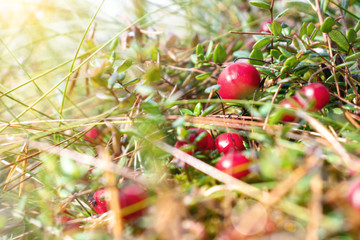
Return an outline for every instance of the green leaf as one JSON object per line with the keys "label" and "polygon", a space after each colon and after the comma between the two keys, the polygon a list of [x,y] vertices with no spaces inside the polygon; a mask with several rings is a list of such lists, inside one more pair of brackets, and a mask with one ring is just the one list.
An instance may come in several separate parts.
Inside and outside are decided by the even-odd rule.
{"label": "green leaf", "polygon": [[359,52],[357,53],[356,53],[346,57],[345,60],[346,61],[351,61],[358,60],[360,57],[360,52]]}
{"label": "green leaf", "polygon": [[110,52],[114,51],[118,44],[119,38],[118,37],[112,41],[109,48],[109,51],[112,51]]}
{"label": "green leaf", "polygon": [[201,103],[197,103],[195,107],[193,112],[196,117],[198,117],[201,113],[202,107]]}
{"label": "green leaf", "polygon": [[325,13],[327,10],[329,4],[329,0],[322,0],[321,3],[321,8],[323,13]]}
{"label": "green leaf", "polygon": [[277,59],[281,56],[281,52],[279,50],[275,49],[271,49],[270,51],[270,55]]}
{"label": "green leaf", "polygon": [[259,49],[267,45],[271,42],[271,39],[267,38],[263,38],[261,39],[254,44],[253,49]]}
{"label": "green leaf", "polygon": [[[263,56],[262,52],[258,49],[253,49],[253,51],[251,52],[249,57],[255,59],[263,60]],[[255,60],[249,59],[249,63],[253,65],[264,65],[265,63],[261,61],[257,61]]]}
{"label": "green leaf", "polygon": [[194,78],[197,78],[195,79],[199,81],[204,80],[210,76],[211,76],[211,73],[205,73],[198,75]]}
{"label": "green leaf", "polygon": [[196,48],[196,56],[198,60],[203,61],[204,59],[204,50],[201,44],[198,44]]}
{"label": "green leaf", "polygon": [[285,49],[281,47],[279,47],[279,49],[283,55],[287,58],[288,58],[294,55],[292,54]]}
{"label": "green leaf", "polygon": [[108,86],[111,90],[112,89],[117,80],[118,74],[116,70],[116,68],[108,80]]}
{"label": "green leaf", "polygon": [[199,56],[200,54],[204,54],[204,50],[201,44],[198,44],[196,48],[196,55]]}
{"label": "green leaf", "polygon": [[268,10],[270,9],[270,4],[267,3],[262,1],[258,1],[254,0],[255,1],[250,1],[249,3],[254,6],[260,8]]}
{"label": "green leaf", "polygon": [[349,0],[342,0],[341,2],[341,6],[346,9],[348,8],[349,4]]}
{"label": "green leaf", "polygon": [[273,21],[272,24],[271,32],[276,36],[280,35],[282,30],[282,27],[280,23],[276,21]]}
{"label": "green leaf", "polygon": [[287,14],[289,11],[288,7],[287,9],[286,9],[277,15],[274,19],[275,20],[276,20]]}
{"label": "green leaf", "polygon": [[301,37],[307,34],[307,27],[306,23],[303,23],[301,28],[299,32],[299,36]]}
{"label": "green leaf", "polygon": [[358,32],[360,29],[360,19],[355,26],[354,30],[356,31],[354,32]]}
{"label": "green leaf", "polygon": [[299,62],[299,60],[294,56],[293,56],[289,58],[285,61],[284,66],[292,68],[296,66]]}
{"label": "green leaf", "polygon": [[215,92],[219,90],[220,89],[220,85],[212,85],[214,86],[209,86],[211,87],[206,88],[204,92],[208,94],[213,90]]}
{"label": "green leaf", "polygon": [[210,60],[212,56],[213,41],[210,41],[206,52],[205,57],[206,60]]}
{"label": "green leaf", "polygon": [[296,36],[294,36],[293,39],[293,43],[295,47],[299,50],[306,51],[306,48],[302,41]]}
{"label": "green leaf", "polygon": [[204,110],[202,114],[200,115],[203,116],[207,116],[208,115],[215,110],[216,106],[217,105],[212,105],[210,106]]}
{"label": "green leaf", "polygon": [[223,63],[226,59],[226,51],[224,47],[220,44],[218,44],[215,48],[214,52],[213,57],[214,62],[220,64],[218,63]]}
{"label": "green leaf", "polygon": [[347,66],[352,65],[356,63],[356,61],[350,61],[348,62],[347,62],[337,65],[336,68],[337,69]]}
{"label": "green leaf", "polygon": [[357,37],[356,31],[353,29],[349,29],[347,34],[347,38],[349,42],[355,42]]}
{"label": "green leaf", "polygon": [[309,23],[307,27],[307,35],[310,37],[314,31],[315,27],[316,26],[312,23]]}
{"label": "green leaf", "polygon": [[128,59],[125,59],[121,64],[121,65],[117,67],[117,72],[120,73],[126,71],[132,64],[132,60]]}
{"label": "green leaf", "polygon": [[186,114],[192,116],[194,115],[192,111],[188,109],[183,108],[181,109],[180,110],[181,115],[185,116],[184,115]]}
{"label": "green leaf", "polygon": [[327,17],[324,21],[322,25],[321,26],[320,30],[324,33],[327,33],[331,31],[332,29],[332,25],[333,27],[336,23],[334,19],[330,17]]}
{"label": "green leaf", "polygon": [[346,38],[343,33],[338,30],[334,29],[329,33],[329,36],[331,39],[333,41],[342,49],[346,51],[348,51],[350,47],[350,46]]}

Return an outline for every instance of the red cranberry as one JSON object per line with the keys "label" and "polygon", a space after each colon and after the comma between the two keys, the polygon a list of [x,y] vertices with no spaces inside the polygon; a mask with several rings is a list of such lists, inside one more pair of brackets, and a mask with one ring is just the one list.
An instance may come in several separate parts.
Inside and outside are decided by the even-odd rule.
{"label": "red cranberry", "polygon": [[221,86],[219,90],[219,95],[224,99],[239,99],[244,98],[254,93],[256,89],[260,86],[260,77],[259,73],[253,65],[243,62],[238,62],[230,65],[225,68],[220,74],[218,80],[218,84]]}
{"label": "red cranberry", "polygon": [[[287,109],[296,109],[300,107],[302,105],[299,100],[296,96],[294,96],[289,99],[283,99],[279,104],[283,107]],[[297,119],[296,115],[291,113],[285,113],[282,117],[281,121],[291,122],[295,122]]]}
{"label": "red cranberry", "polygon": [[215,144],[213,139],[209,132],[205,131],[207,130],[196,128],[190,128],[189,131],[190,132],[189,137],[189,141],[190,143],[194,143],[197,137],[201,134],[205,132],[205,135],[200,141],[196,142],[197,149],[200,150],[214,150],[215,148]]}
{"label": "red cranberry", "polygon": [[[131,184],[123,188],[119,189],[119,201],[123,218],[123,219],[127,221],[135,219],[139,217],[143,214],[146,209],[147,205],[147,200],[148,196],[147,192],[135,184]],[[108,211],[108,207],[109,202],[106,198],[106,194],[105,189],[101,189],[94,192],[93,199],[89,201],[95,211],[99,214],[104,213]]]}
{"label": "red cranberry", "polygon": [[216,167],[219,170],[229,174],[230,175],[236,178],[240,179],[244,177],[250,173],[249,169],[250,161],[238,151],[233,151],[235,152],[230,152],[221,157],[219,161],[217,162]]}
{"label": "red cranberry", "polygon": [[85,134],[84,139],[85,141],[92,142],[97,141],[100,135],[100,131],[95,127],[96,128],[93,128]]}
{"label": "red cranberry", "polygon": [[321,109],[328,104],[328,103],[330,99],[330,94],[328,89],[322,84],[318,82],[314,83],[312,83],[306,86],[301,89],[301,93],[305,96],[307,101],[310,103],[315,100],[315,105],[310,109],[308,110],[312,111],[316,111]]}
{"label": "red cranberry", "polygon": [[216,147],[218,149],[219,153],[225,153],[225,154],[231,151],[235,151],[236,150],[241,151],[245,149],[243,142],[245,140],[242,136],[235,133],[222,133],[217,137],[215,141]]}

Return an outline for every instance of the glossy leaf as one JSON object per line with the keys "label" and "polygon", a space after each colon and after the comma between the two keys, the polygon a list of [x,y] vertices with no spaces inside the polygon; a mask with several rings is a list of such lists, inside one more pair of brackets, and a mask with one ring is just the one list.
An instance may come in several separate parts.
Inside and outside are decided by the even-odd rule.
{"label": "glossy leaf", "polygon": [[250,1],[249,3],[254,6],[260,8],[269,10],[267,9],[270,9],[270,4],[267,3],[262,1]]}
{"label": "glossy leaf", "polygon": [[336,23],[334,19],[330,17],[327,17],[324,21],[322,25],[321,26],[320,30],[324,33],[327,33],[331,31],[332,29],[332,25],[333,27]]}
{"label": "glossy leaf", "polygon": [[215,48],[214,52],[213,57],[214,62],[220,64],[218,63],[223,63],[226,59],[226,51],[224,47],[220,44],[218,44]]}
{"label": "glossy leaf", "polygon": [[271,41],[269,38],[263,38],[261,39],[254,44],[253,49],[260,49],[265,46],[269,44]]}
{"label": "glossy leaf", "polygon": [[255,65],[264,65],[264,62],[260,61],[252,60],[255,59],[263,60],[263,55],[261,50],[257,49],[253,49],[253,51],[251,52],[249,57],[254,59],[249,59],[249,63]]}
{"label": "glossy leaf", "polygon": [[329,33],[330,38],[331,38],[332,42],[333,41],[342,49],[346,51],[348,51],[350,47],[349,43],[343,33],[338,30],[334,29]]}
{"label": "glossy leaf", "polygon": [[272,33],[276,36],[280,35],[282,30],[282,27],[280,23],[276,21],[273,21],[272,23],[272,27],[271,29]]}

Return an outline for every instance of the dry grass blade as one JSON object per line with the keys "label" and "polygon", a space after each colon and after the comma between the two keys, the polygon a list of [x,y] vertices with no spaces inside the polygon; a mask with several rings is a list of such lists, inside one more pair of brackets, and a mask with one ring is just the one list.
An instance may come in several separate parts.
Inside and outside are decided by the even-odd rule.
{"label": "dry grass blade", "polygon": [[[8,181],[9,183],[14,174],[17,167],[17,163],[19,163],[21,161],[22,155],[18,155],[18,156],[15,161],[11,169],[10,170],[8,175],[5,181],[6,183],[3,188],[3,190],[6,190],[8,186]],[[25,143],[22,148],[20,152],[20,153],[25,152],[27,153],[27,149],[28,149],[27,143]],[[26,165],[25,163],[24,167],[23,171],[25,171]],[[19,191],[19,195],[21,192],[22,191]]]}
{"label": "dry grass blade", "polygon": [[353,170],[358,171],[360,170],[360,163],[359,159],[352,159],[348,152],[345,149],[339,142],[335,136],[322,124],[317,120],[309,115],[305,112],[298,109],[297,114],[298,116],[306,120],[323,138],[327,140],[330,145],[335,153],[336,153],[340,156],[344,163],[348,168]]}
{"label": "dry grass blade", "polygon": [[[112,211],[112,219],[113,217],[112,230],[114,239],[121,239],[123,227],[122,221],[121,206],[120,207],[118,188],[115,186],[117,185],[116,176],[113,172],[107,171],[105,171],[104,177],[105,177],[107,193],[109,196],[110,201],[109,202],[109,206]],[[112,158],[108,150],[106,150],[104,146],[100,146],[97,148],[99,153],[99,158],[111,167],[112,163]]]}
{"label": "dry grass blade", "polygon": [[310,212],[311,216],[307,228],[307,234],[306,239],[309,240],[318,240],[319,238],[318,232],[320,223],[322,218],[322,193],[323,185],[320,173],[318,170],[317,172],[312,178],[310,185],[311,190],[312,194],[311,193]]}

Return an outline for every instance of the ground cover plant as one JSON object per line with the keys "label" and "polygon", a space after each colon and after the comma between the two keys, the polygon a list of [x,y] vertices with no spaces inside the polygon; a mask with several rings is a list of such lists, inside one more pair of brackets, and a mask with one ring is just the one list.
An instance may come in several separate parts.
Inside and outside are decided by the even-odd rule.
{"label": "ground cover plant", "polygon": [[[2,14],[1,33],[0,138],[0,235],[2,239],[254,239],[360,239],[360,82],[359,58],[360,2],[344,0],[261,0],[243,1],[229,0],[187,1],[175,0],[163,1],[137,0],[120,2],[112,1],[38,1],[32,2],[17,0]],[[104,8],[120,11],[113,15],[105,14]]]}

